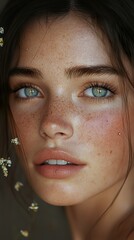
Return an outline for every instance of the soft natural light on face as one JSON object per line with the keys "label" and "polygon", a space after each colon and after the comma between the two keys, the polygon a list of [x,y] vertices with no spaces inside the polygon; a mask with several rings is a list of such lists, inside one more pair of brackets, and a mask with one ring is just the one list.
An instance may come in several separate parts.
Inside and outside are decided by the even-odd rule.
{"label": "soft natural light on face", "polygon": [[[124,137],[124,130],[123,121],[124,111],[122,107],[122,92],[119,84],[121,77],[112,64],[106,48],[99,37],[87,23],[76,16],[71,14],[55,22],[47,28],[44,21],[30,23],[23,35],[23,40],[20,49],[20,58],[17,66],[11,70],[10,84],[11,86],[10,104],[13,115],[19,127],[18,129],[28,161],[28,165],[31,177],[30,181],[37,194],[44,200],[55,205],[69,205],[82,203],[116,185],[123,179],[126,173],[128,158],[128,152],[124,147],[127,143]],[[46,156],[49,149],[52,160],[63,160],[79,162],[83,167],[74,174],[71,166],[64,170],[59,167],[52,171],[41,170],[41,175],[36,170],[35,161]],[[21,89],[28,85],[38,90],[40,95],[35,94],[33,98],[27,99],[17,98],[18,84]],[[29,138],[29,132],[32,132],[32,138]],[[56,156],[54,151],[58,151]]]}

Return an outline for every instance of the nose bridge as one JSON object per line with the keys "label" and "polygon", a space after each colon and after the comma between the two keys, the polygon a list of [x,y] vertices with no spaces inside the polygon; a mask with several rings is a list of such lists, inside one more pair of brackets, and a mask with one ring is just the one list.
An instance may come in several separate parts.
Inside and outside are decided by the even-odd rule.
{"label": "nose bridge", "polygon": [[46,115],[45,117],[49,119],[49,117],[52,121],[52,119],[55,120],[61,118],[63,118],[64,120],[64,118],[69,111],[68,109],[69,103],[67,103],[67,98],[65,101],[65,98],[56,96],[55,98],[51,98],[48,103]]}
{"label": "nose bridge", "polygon": [[43,116],[41,126],[41,133],[46,136],[50,138],[61,138],[69,137],[71,136],[73,132],[70,115],[69,114],[69,103],[66,101],[68,100],[63,97],[55,96],[55,98],[50,98],[47,104],[47,108],[46,106],[43,111]]}

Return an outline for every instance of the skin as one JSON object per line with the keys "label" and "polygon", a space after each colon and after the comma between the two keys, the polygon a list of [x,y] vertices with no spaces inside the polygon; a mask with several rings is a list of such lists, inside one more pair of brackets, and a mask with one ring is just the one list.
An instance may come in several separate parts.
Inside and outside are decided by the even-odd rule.
{"label": "skin", "polygon": [[[96,33],[91,25],[73,14],[69,14],[68,16],[54,21],[50,21],[47,25],[43,19],[30,23],[25,30],[21,39],[19,60],[16,67],[31,68],[35,68],[40,72],[40,76],[31,76],[13,74],[10,78],[10,89],[17,89],[19,83],[25,84],[29,83],[39,90],[39,96],[29,99],[19,97],[23,90],[18,91],[10,94],[10,106],[15,120],[20,141],[25,153],[27,164],[25,164],[25,160],[22,156],[22,163],[26,171],[28,166],[30,176],[29,179],[34,190],[44,201],[56,205],[67,206],[67,213],[72,226],[74,239],[83,239],[86,235],[89,229],[89,224],[93,225],[96,220],[109,205],[118,191],[122,184],[127,171],[128,163],[128,143],[123,122],[125,119],[125,110],[122,105],[122,99],[123,93],[121,85],[122,77],[117,74],[110,73],[76,76],[67,76],[66,71],[71,68],[78,66],[96,66],[101,65],[113,67],[107,50],[100,38],[100,32]],[[76,174],[64,179],[52,179],[43,177],[38,174],[34,167],[34,161],[37,154],[45,148],[48,149],[59,149],[70,154],[81,161],[85,166]],[[110,222],[112,216],[113,221],[118,220],[121,215],[124,205],[121,200],[125,198],[126,203],[130,202],[129,196],[131,196],[133,173],[125,185],[124,191],[111,211],[108,218],[104,218],[103,222],[99,229],[103,229],[103,223],[108,226],[109,232],[112,228]],[[97,98],[89,96],[89,88],[94,83],[110,85],[110,96],[102,98]],[[128,92],[129,107],[131,132],[134,133],[134,127],[132,123],[134,121],[133,112],[133,99],[131,89]],[[128,204],[126,204],[126,213],[128,210]],[[14,60],[12,67],[16,66]],[[121,203],[120,211],[118,210],[120,205]],[[127,190],[129,194],[126,195]]]}

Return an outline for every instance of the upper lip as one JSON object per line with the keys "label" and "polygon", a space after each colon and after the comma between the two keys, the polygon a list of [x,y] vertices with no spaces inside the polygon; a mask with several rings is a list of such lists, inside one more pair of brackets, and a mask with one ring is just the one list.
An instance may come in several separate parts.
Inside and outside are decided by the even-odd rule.
{"label": "upper lip", "polygon": [[84,163],[83,163],[78,159],[74,157],[68,153],[62,150],[46,149],[43,150],[36,155],[34,163],[36,165],[40,165],[46,161],[53,159],[58,160],[64,160],[73,164],[80,165],[84,165]]}

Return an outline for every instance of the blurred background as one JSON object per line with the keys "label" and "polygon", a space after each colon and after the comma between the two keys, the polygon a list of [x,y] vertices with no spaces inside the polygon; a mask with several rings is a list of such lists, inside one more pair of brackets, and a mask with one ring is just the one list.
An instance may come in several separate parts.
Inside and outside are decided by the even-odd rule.
{"label": "blurred background", "polygon": [[0,0],[0,12],[3,7],[7,2],[7,0]]}

